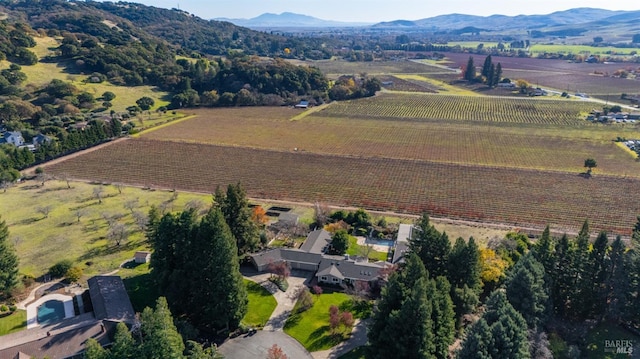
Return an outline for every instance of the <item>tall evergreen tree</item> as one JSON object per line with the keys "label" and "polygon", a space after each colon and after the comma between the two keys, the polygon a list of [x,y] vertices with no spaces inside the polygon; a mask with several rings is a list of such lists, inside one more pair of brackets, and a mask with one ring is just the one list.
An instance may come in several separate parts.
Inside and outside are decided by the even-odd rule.
{"label": "tall evergreen tree", "polygon": [[[506,359],[513,358],[530,358],[528,338],[527,335],[527,325],[523,317],[511,306],[504,292],[500,290],[495,290],[490,296],[487,301],[487,310],[483,315],[481,321],[476,322],[470,330],[471,336],[467,336],[458,355],[459,359],[473,358],[479,357],[484,358],[502,358]],[[490,334],[487,334],[487,326]],[[478,354],[478,356],[474,357],[473,354]]]}
{"label": "tall evergreen tree", "polygon": [[448,267],[448,278],[452,287],[451,295],[454,305],[456,316],[456,320],[459,326],[463,315],[471,312],[479,302],[479,296],[482,290],[481,273],[481,267],[479,249],[472,236],[466,244],[463,238],[457,239],[449,255]]}
{"label": "tall evergreen tree", "polygon": [[491,359],[492,332],[490,327],[484,319],[481,318],[469,328],[466,334],[461,348],[456,357],[458,359]]}
{"label": "tall evergreen tree", "polygon": [[591,310],[591,305],[590,300],[587,296],[591,295],[591,288],[593,284],[591,281],[590,270],[591,264],[589,254],[589,243],[590,233],[588,220],[585,220],[581,229],[576,238],[574,251],[572,251],[571,260],[572,272],[574,276],[569,299],[571,304],[568,309],[571,316],[575,318],[584,318]]}
{"label": "tall evergreen tree", "polygon": [[492,59],[491,55],[488,55],[485,59],[481,72],[481,75],[489,81],[490,76],[490,72],[492,64]]}
{"label": "tall evergreen tree", "polygon": [[435,291],[431,298],[432,304],[432,313],[434,352],[435,358],[444,359],[448,358],[449,347],[453,342],[455,338],[455,313],[453,307],[453,302],[450,295],[451,291],[451,287],[448,281],[445,277],[441,276],[435,279]]}
{"label": "tall evergreen tree", "polygon": [[494,82],[495,80],[495,70],[496,72],[495,64],[491,64],[489,71],[486,78],[486,82],[489,87],[494,87],[496,83]]}
{"label": "tall evergreen tree", "polygon": [[7,297],[9,296],[12,289],[17,285],[18,277],[18,258],[12,245],[9,241],[9,231],[5,221],[0,216],[0,298]]}
{"label": "tall evergreen tree", "polygon": [[502,72],[503,72],[502,68],[501,63],[498,63],[496,66],[494,74],[493,84],[496,85],[501,82],[502,76]]}
{"label": "tall evergreen tree", "polygon": [[555,246],[555,253],[554,268],[552,272],[552,283],[551,295],[553,299],[554,312],[561,317],[565,317],[569,314],[568,310],[570,305],[577,268],[574,267],[573,262],[575,247],[565,233]]}
{"label": "tall evergreen tree", "polygon": [[585,290],[589,300],[587,302],[588,308],[586,308],[590,315],[599,317],[604,315],[606,307],[606,299],[607,295],[606,280],[608,276],[610,263],[608,238],[605,232],[601,232],[593,244],[592,249],[589,253],[589,258],[588,277],[590,286],[586,287]]}
{"label": "tall evergreen tree", "polygon": [[435,282],[428,279],[428,275],[420,259],[415,254],[411,253],[405,257],[405,265],[399,273],[394,273],[390,276],[389,281],[382,291],[381,297],[374,312],[373,319],[368,331],[368,335],[371,349],[368,357],[377,358],[399,357],[408,358],[428,358],[433,357],[436,347],[434,343],[434,324],[431,298],[437,297]]}
{"label": "tall evergreen tree", "polygon": [[112,359],[133,359],[138,358],[137,345],[130,332],[128,328],[124,323],[121,322],[117,324],[115,333],[113,343],[109,350],[109,357]]}
{"label": "tall evergreen tree", "polygon": [[629,265],[626,263],[627,253],[625,249],[625,245],[620,236],[617,236],[616,240],[612,243],[611,250],[609,255],[610,261],[609,260],[608,276],[605,284],[605,288],[607,296],[603,302],[608,304],[606,308],[605,318],[614,321],[620,321],[624,316],[624,309],[627,302],[627,298],[629,278],[633,276],[627,270]]}
{"label": "tall evergreen tree", "polygon": [[544,267],[534,257],[530,252],[522,257],[509,272],[505,284],[506,294],[510,303],[524,318],[530,329],[540,328],[545,322],[548,314],[547,310],[550,297],[548,288],[545,279],[545,274]]}
{"label": "tall evergreen tree", "polygon": [[629,250],[625,252],[624,265],[627,276],[626,291],[626,297],[624,309],[624,316],[629,322],[640,323],[640,216],[638,216],[638,221],[635,226],[632,233],[632,239],[630,243]]}
{"label": "tall evergreen tree", "polygon": [[533,253],[538,262],[542,264],[547,274],[550,275],[554,270],[555,257],[554,254],[555,244],[553,239],[550,234],[550,229],[548,225],[547,225],[541,236],[538,240],[534,247]]}
{"label": "tall evergreen tree", "polygon": [[213,207],[201,221],[198,230],[196,242],[194,246],[192,262],[198,275],[194,276],[191,288],[190,310],[195,321],[205,326],[211,326],[216,329],[227,328],[232,330],[236,328],[246,313],[248,300],[245,286],[239,268],[236,243],[222,213],[219,208]]}
{"label": "tall evergreen tree", "polygon": [[476,69],[474,63],[473,57],[470,56],[465,69],[463,78],[468,81],[474,81],[476,76]]}
{"label": "tall evergreen tree", "polygon": [[251,219],[252,214],[245,192],[239,183],[235,185],[229,184],[225,195],[220,189],[216,189],[215,196],[215,203],[219,206],[230,229],[237,242],[238,254],[241,255],[257,248],[259,241],[259,235],[258,226]]}
{"label": "tall evergreen tree", "polygon": [[427,214],[423,214],[421,218],[417,223],[412,237],[410,241],[410,245],[411,251],[419,256],[432,279],[440,276],[446,276],[447,272],[447,262],[449,253],[451,249],[450,241],[446,233],[441,233],[431,224]]}
{"label": "tall evergreen tree", "polygon": [[144,340],[142,344],[139,358],[152,359],[162,358],[173,359],[182,358],[185,347],[183,341],[174,324],[173,319],[166,300],[163,296],[157,299],[155,310],[147,307],[143,311],[141,315],[141,329]]}

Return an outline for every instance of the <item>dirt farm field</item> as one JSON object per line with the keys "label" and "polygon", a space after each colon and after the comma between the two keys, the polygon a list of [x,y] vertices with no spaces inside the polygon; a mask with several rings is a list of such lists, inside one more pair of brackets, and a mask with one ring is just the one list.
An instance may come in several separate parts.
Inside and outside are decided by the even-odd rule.
{"label": "dirt farm field", "polygon": [[[372,102],[366,99],[351,103],[339,103],[296,121],[288,120],[301,112],[287,108],[238,108],[195,111],[196,118],[143,134],[144,139],[237,146],[280,151],[296,151],[322,154],[403,159],[474,165],[482,165],[579,173],[583,170],[584,159],[597,155],[599,163],[596,173],[640,177],[639,165],[630,154],[624,151],[611,140],[617,136],[633,137],[633,127],[586,126],[586,121],[580,119],[579,126],[560,127],[551,125],[513,124],[501,123],[494,125],[487,121],[431,120],[404,120],[397,118],[375,118],[349,112],[349,104],[354,108],[361,107],[358,102]],[[387,101],[383,96],[375,101]]]}
{"label": "dirt farm field", "polygon": [[[384,94],[371,98],[335,103],[303,112],[292,108],[238,108],[189,110],[190,119],[145,132],[138,136],[47,166],[47,172],[83,180],[110,183],[118,182],[146,187],[211,192],[218,186],[241,182],[250,196],[256,198],[308,202],[320,201],[334,205],[362,207],[366,209],[414,214],[427,211],[434,216],[541,229],[548,223],[556,231],[576,231],[587,217],[595,230],[605,230],[618,234],[629,234],[640,210],[640,164],[632,153],[613,141],[617,137],[633,138],[640,133],[634,125],[595,125],[584,120],[585,113],[596,105],[581,101],[457,95],[396,93]],[[594,157],[599,164],[591,178],[582,177],[584,159]]]}
{"label": "dirt farm field", "polygon": [[281,152],[233,147],[137,139],[118,143],[73,159],[56,164],[47,169],[52,173],[65,173],[76,178],[105,182],[121,182],[146,186],[212,192],[216,187],[240,181],[251,197],[306,201],[322,201],[335,204],[359,206],[369,209],[417,213],[427,210],[434,215],[456,218],[521,225],[530,224],[542,226],[548,223],[555,228],[577,229],[585,218],[589,216],[595,229],[605,229],[618,233],[629,233],[640,207],[637,196],[640,191],[640,179],[603,176],[586,179],[575,174],[459,165],[396,159],[346,157],[304,153]]}

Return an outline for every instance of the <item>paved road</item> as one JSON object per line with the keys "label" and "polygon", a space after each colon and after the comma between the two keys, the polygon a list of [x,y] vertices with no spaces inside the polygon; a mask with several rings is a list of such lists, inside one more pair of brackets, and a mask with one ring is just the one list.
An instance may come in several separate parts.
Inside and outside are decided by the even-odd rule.
{"label": "paved road", "polygon": [[256,359],[265,358],[269,348],[276,344],[279,346],[287,357],[293,359],[310,359],[314,358],[309,353],[301,344],[291,337],[280,331],[264,331],[259,331],[253,335],[244,335],[227,341],[218,348],[219,352],[227,359]]}

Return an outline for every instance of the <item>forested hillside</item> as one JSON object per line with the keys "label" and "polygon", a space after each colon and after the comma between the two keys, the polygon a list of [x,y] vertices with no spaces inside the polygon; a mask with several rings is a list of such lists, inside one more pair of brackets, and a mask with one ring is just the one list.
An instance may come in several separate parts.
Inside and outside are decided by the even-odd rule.
{"label": "forested hillside", "polygon": [[[169,109],[199,106],[242,106],[295,104],[302,99],[320,104],[329,98],[329,82],[317,68],[293,65],[280,57],[297,57],[306,52],[320,57],[329,56],[329,52],[309,50],[316,46],[321,48],[315,41],[258,32],[223,22],[204,20],[179,10],[171,10],[131,3],[91,2],[54,0],[49,1],[27,0],[0,2],[0,11],[5,15],[0,24],[0,133],[10,133],[11,141],[0,142],[0,184],[16,180],[17,173],[11,169],[21,169],[56,156],[91,146],[132,130],[136,123],[127,120],[151,109],[163,114]],[[133,91],[116,89],[152,86],[162,95],[162,102]],[[43,135],[43,142],[27,148],[34,138]],[[121,106],[113,107],[115,97]]]}

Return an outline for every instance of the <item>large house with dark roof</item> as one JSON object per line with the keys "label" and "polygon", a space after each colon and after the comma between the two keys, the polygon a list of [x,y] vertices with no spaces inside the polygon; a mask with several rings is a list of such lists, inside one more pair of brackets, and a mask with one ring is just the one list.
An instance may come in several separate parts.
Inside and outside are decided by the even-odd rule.
{"label": "large house with dark roof", "polygon": [[323,283],[340,285],[345,284],[354,284],[359,281],[368,282],[373,282],[378,280],[380,270],[387,266],[386,262],[369,263],[367,259],[354,259],[347,256],[337,256],[325,254],[331,242],[331,234],[323,229],[312,231],[299,249],[278,248],[251,255],[251,260],[255,268],[259,271],[268,271],[271,264],[286,262],[291,269],[295,269],[312,272],[316,272],[315,276],[319,283]]}
{"label": "large house with dark roof", "polygon": [[63,359],[76,358],[83,358],[86,342],[90,337],[96,340],[103,346],[111,343],[110,336],[114,333],[117,322],[124,322],[131,323],[136,316],[121,278],[117,276],[98,276],[88,279],[89,291],[93,312],[83,313],[50,325],[40,326],[0,337],[0,359],[33,358]]}

